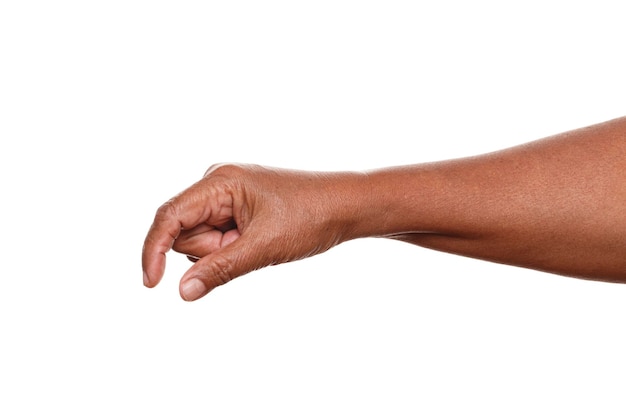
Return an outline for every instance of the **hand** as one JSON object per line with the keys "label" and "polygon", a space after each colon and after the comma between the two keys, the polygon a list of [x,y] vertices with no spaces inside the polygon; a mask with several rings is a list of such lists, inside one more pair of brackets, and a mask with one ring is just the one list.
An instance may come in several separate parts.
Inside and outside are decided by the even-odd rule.
{"label": "hand", "polygon": [[183,275],[180,284],[181,298],[190,301],[200,298],[216,287],[246,273],[268,266],[308,257],[322,252],[352,237],[352,226],[357,214],[350,202],[354,202],[355,181],[363,175],[352,173],[319,173],[273,169],[259,166],[219,165],[210,168],[201,180],[160,207],[145,240],[142,256],[145,286],[155,287],[162,277],[165,269],[165,254],[171,249],[186,255],[196,263]]}

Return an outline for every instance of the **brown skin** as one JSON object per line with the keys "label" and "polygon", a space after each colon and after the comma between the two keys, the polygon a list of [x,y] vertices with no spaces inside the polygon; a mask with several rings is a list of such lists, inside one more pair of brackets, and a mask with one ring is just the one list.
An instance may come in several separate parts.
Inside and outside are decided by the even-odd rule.
{"label": "brown skin", "polygon": [[184,300],[196,300],[214,288],[248,272],[264,267],[312,256],[350,239],[374,236],[393,238],[429,248],[502,263],[595,280],[626,282],[626,117],[485,155],[455,160],[361,172],[324,173],[287,170],[248,165],[224,165],[212,167],[201,180],[160,207],[145,241],[142,257],[145,286],[154,287],[164,274],[166,252],[172,248],[198,261],[181,278],[180,292]]}

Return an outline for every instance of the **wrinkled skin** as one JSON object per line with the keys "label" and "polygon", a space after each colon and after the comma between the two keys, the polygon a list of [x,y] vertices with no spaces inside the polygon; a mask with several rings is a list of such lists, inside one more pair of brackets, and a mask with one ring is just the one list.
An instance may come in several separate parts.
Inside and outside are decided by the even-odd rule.
{"label": "wrinkled skin", "polygon": [[195,263],[181,279],[180,292],[184,300],[196,300],[216,287],[253,270],[318,254],[344,241],[367,236],[387,237],[442,251],[575,277],[626,283],[626,118],[620,118],[486,155],[455,160],[361,172],[322,173],[277,169],[251,165],[220,165],[211,167],[202,179],[160,207],[145,241],[142,257],[145,286],[156,286],[164,274],[166,253],[171,249],[187,255]]}
{"label": "wrinkled skin", "polygon": [[362,175],[354,173],[332,174],[273,169],[250,165],[218,165],[209,169],[203,179],[159,208],[144,246],[143,262],[145,274],[144,283],[150,287],[155,286],[163,275],[165,264],[165,254],[170,248],[187,255],[195,264],[181,280],[181,296],[187,300],[197,299],[215,287],[224,284],[233,278],[263,267],[304,258],[320,253],[349,238],[350,221],[342,222],[339,201],[333,197],[341,191],[340,183],[349,194],[350,182]]}

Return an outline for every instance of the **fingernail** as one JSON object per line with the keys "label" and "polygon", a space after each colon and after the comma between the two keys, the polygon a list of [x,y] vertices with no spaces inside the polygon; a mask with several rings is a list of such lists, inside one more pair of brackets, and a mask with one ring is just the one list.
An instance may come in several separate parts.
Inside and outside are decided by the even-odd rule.
{"label": "fingernail", "polygon": [[144,286],[149,286],[150,283],[148,275],[147,276],[146,272],[143,272],[143,282]]}
{"label": "fingernail", "polygon": [[205,285],[201,280],[197,279],[191,279],[184,282],[181,286],[181,295],[184,300],[188,301],[192,301],[197,299],[203,296],[208,293],[207,289]]}

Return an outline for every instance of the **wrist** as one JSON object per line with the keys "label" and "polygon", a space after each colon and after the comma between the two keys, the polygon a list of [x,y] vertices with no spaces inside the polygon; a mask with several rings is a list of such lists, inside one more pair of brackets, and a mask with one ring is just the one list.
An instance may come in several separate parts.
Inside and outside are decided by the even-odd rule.
{"label": "wrist", "polygon": [[[340,231],[340,242],[360,238],[382,236],[396,232],[398,222],[394,220],[395,214],[400,211],[395,206],[398,197],[393,195],[397,190],[390,178],[379,172],[362,171],[364,172],[342,172],[330,176],[330,185],[325,188],[328,194],[326,198],[326,202],[332,202],[329,206],[330,228]],[[403,217],[406,219],[406,212]]]}

